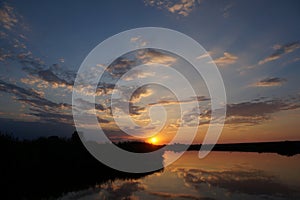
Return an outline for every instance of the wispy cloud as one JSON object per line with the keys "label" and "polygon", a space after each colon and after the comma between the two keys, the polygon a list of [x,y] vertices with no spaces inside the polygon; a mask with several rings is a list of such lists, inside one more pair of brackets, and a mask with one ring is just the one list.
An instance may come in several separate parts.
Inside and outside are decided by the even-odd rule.
{"label": "wispy cloud", "polygon": [[230,15],[230,11],[232,8],[234,4],[232,3],[228,4],[223,8],[223,16],[224,18],[228,18]]}
{"label": "wispy cloud", "polygon": [[270,78],[266,78],[259,81],[253,84],[252,86],[257,87],[267,87],[280,86],[286,82],[287,80],[283,78],[275,77],[268,77]]}
{"label": "wispy cloud", "polygon": [[56,122],[63,123],[72,124],[71,105],[66,103],[57,103],[44,98],[43,94],[39,93],[33,89],[29,89],[23,88],[14,84],[8,83],[4,81],[0,80],[0,91],[13,95],[19,103],[29,106],[29,112],[25,113],[31,116],[38,117],[40,122]]}
{"label": "wispy cloud", "polygon": [[176,14],[183,16],[188,16],[195,8],[199,6],[200,2],[201,1],[191,0],[178,0],[174,1],[168,0],[146,0],[144,1],[146,5],[158,8],[158,9],[162,9],[166,10],[171,13]]}
{"label": "wispy cloud", "polygon": [[19,21],[18,18],[19,18],[17,14],[15,13],[14,8],[10,6],[6,3],[5,2],[0,4],[0,26],[5,28],[6,29],[10,30],[17,25],[18,21]]}
{"label": "wispy cloud", "polygon": [[[260,66],[273,61],[277,60],[281,58],[285,55],[293,52],[300,48],[300,42],[296,41],[297,42],[292,42],[282,45],[277,44],[273,45],[273,48],[274,52],[270,55],[258,61],[257,63],[248,65],[243,67],[239,69],[241,75],[246,73],[245,69],[246,70],[249,70],[254,69]],[[281,65],[284,65],[299,61],[300,59],[297,57],[285,62]]]}
{"label": "wispy cloud", "polygon": [[[245,102],[227,104],[225,124],[233,126],[252,126],[263,123],[268,120],[272,119],[272,114],[282,111],[300,109],[300,100],[299,96],[295,96],[297,97],[286,99],[276,99],[266,100],[263,98]],[[194,120],[198,116],[200,123],[199,125],[204,125],[209,123],[211,119],[211,109],[201,109],[201,113],[197,112],[194,110],[185,114],[182,119],[183,125],[190,126],[195,126],[195,124],[190,122]]]}
{"label": "wispy cloud", "polygon": [[144,64],[149,65],[160,64],[164,65],[169,66],[173,64],[177,61],[177,58],[175,56],[163,51],[156,50],[152,49],[147,49],[138,52],[137,59],[141,61]]}
{"label": "wispy cloud", "polygon": [[55,64],[47,68],[36,68],[38,67],[32,68],[25,68],[25,69],[30,75],[40,79],[41,80],[46,82],[52,86],[52,88],[56,88],[60,87],[63,88],[67,87],[72,88],[75,78],[75,73],[74,73],[71,71],[67,71],[57,64]]}
{"label": "wispy cloud", "polygon": [[142,87],[138,88],[138,89],[134,91],[133,96],[132,94],[131,98],[130,102],[132,103],[136,103],[141,101],[140,100],[144,97],[147,97],[153,94],[154,92],[151,88],[147,87]]}
{"label": "wispy cloud", "polygon": [[300,100],[299,98],[295,98],[295,100],[288,99],[277,99],[261,101],[262,100],[238,103],[232,104],[228,104],[227,108],[227,112],[226,123],[229,124],[236,125],[240,124],[249,125],[254,125],[259,124],[267,120],[271,119],[271,115],[278,112],[286,110],[292,110],[300,108]]}
{"label": "wispy cloud", "polygon": [[136,36],[138,37],[132,37],[130,40],[130,42],[135,44],[140,47],[143,47],[149,43],[145,40],[143,40],[141,36]]}
{"label": "wispy cloud", "polygon": [[4,2],[0,2],[0,40],[1,44],[0,53],[0,61],[5,63],[7,60],[12,59],[18,54],[28,52],[27,48],[24,42],[26,40],[26,36],[24,34],[28,29],[28,28],[23,22],[23,17],[11,6],[8,3]]}
{"label": "wispy cloud", "polygon": [[206,58],[213,55],[215,52],[211,51],[209,51],[205,53],[200,55],[197,57],[195,58],[199,60],[205,58]]}
{"label": "wispy cloud", "polygon": [[275,52],[269,56],[263,59],[258,62],[258,65],[262,65],[267,63],[278,59],[282,57],[284,55],[293,52],[299,48],[300,48],[300,43],[298,42],[293,42],[291,43],[290,43],[282,45],[274,45],[273,49],[275,49]]}
{"label": "wispy cloud", "polygon": [[170,99],[163,99],[156,102],[150,103],[149,106],[158,105],[173,105],[185,103],[197,102],[208,101],[210,100],[210,98],[203,96],[194,96],[196,97],[191,97],[181,101]]}
{"label": "wispy cloud", "polygon": [[231,54],[227,52],[224,52],[224,55],[221,57],[214,59],[214,63],[218,65],[219,66],[224,66],[236,63],[236,62],[238,59],[239,58],[235,55]]}

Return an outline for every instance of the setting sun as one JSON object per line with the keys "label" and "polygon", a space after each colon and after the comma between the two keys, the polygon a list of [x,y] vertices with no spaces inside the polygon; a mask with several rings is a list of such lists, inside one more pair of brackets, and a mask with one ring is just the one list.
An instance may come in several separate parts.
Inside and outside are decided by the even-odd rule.
{"label": "setting sun", "polygon": [[158,142],[158,141],[157,137],[152,137],[150,140],[151,143],[153,144],[157,144]]}

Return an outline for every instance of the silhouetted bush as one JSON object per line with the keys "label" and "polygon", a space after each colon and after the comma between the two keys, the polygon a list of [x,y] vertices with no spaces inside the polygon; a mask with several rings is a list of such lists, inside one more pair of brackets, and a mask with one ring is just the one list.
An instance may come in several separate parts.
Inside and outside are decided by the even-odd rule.
{"label": "silhouetted bush", "polygon": [[[113,169],[101,163],[92,156],[85,148],[81,142],[78,133],[75,131],[70,139],[60,138],[56,136],[52,136],[47,138],[40,138],[32,141],[26,140],[19,140],[11,136],[0,134],[0,148],[1,166],[0,164],[1,175],[0,186],[2,191],[1,195],[2,199],[39,199],[43,197],[57,197],[66,192],[79,190],[94,186],[95,184],[99,184],[109,180],[113,180],[117,178],[122,179],[129,179],[141,177],[152,173],[136,174],[125,173]],[[155,149],[149,145],[141,144],[137,145],[136,144],[132,146],[134,151],[140,151],[146,145],[146,149]],[[126,149],[130,149],[130,143],[124,143],[120,145]],[[160,161],[162,164],[162,156]]]}

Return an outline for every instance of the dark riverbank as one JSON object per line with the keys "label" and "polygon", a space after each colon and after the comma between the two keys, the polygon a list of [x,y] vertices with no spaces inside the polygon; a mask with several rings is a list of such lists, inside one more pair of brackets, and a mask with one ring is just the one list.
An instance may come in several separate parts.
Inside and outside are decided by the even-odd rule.
{"label": "dark riverbank", "polygon": [[[289,156],[294,156],[292,155],[300,154],[300,141],[280,141],[278,142],[267,142],[245,143],[237,143],[221,144],[217,144],[213,147],[212,151],[218,151],[239,152],[248,152],[269,153],[276,153],[280,155]],[[201,147],[201,144],[197,144],[191,145],[188,147],[185,145],[180,144],[176,144],[168,147],[169,150],[177,151],[181,151],[183,149],[187,148],[188,151],[199,151]],[[210,145],[206,145],[203,149],[209,149]]]}
{"label": "dark riverbank", "polygon": [[[138,174],[121,172],[113,169],[101,163],[92,156],[85,148],[82,144],[77,134],[73,134],[72,139],[64,139],[54,136],[47,138],[41,138],[30,141],[19,140],[10,136],[4,135],[0,135],[0,151],[1,163],[0,167],[1,175],[0,183],[2,199],[39,199],[52,197],[55,198],[67,192],[85,189],[107,181],[112,181],[116,179],[136,179],[153,173],[154,172]],[[129,143],[120,143],[121,147],[125,149],[130,149],[134,152],[154,151],[157,147],[150,144],[142,143],[134,143],[129,145]],[[162,167],[163,157],[159,161]]]}

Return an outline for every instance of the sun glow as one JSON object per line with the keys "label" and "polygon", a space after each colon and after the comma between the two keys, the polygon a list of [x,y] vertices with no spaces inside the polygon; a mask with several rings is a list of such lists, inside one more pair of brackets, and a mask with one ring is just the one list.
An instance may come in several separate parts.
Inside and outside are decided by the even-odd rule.
{"label": "sun glow", "polygon": [[157,144],[158,142],[158,141],[157,137],[152,137],[150,140],[151,143],[153,144]]}

